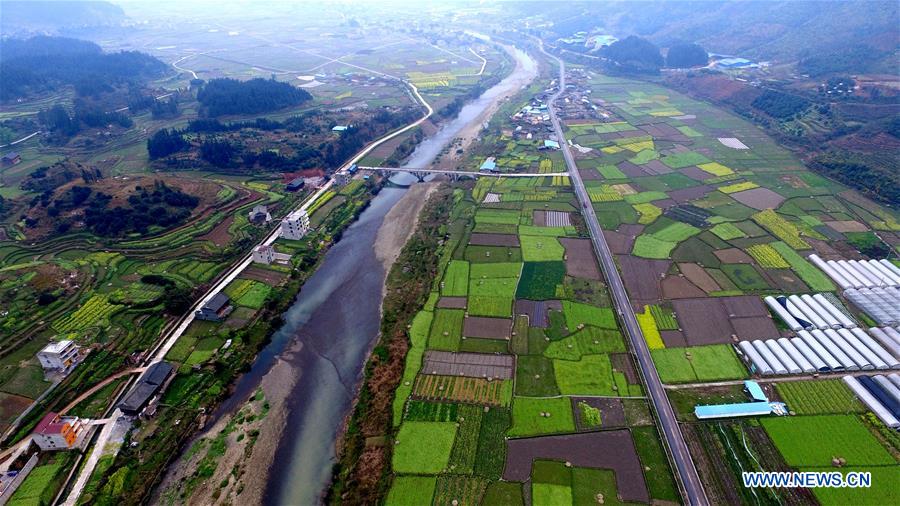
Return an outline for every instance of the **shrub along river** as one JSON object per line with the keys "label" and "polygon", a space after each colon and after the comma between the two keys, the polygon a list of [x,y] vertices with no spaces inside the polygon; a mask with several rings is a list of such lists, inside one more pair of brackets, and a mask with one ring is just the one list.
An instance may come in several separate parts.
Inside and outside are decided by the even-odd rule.
{"label": "shrub along river", "polygon": [[[286,399],[285,426],[278,442],[272,467],[255,471],[268,477],[265,493],[265,504],[313,504],[318,502],[329,482],[335,458],[335,442],[340,428],[352,405],[368,354],[379,332],[382,301],[386,270],[375,254],[376,236],[385,216],[407,191],[403,188],[383,188],[356,222],[345,231],[341,240],[328,251],[322,264],[304,285],[295,302],[284,315],[285,323],[259,355],[250,370],[239,379],[235,392],[218,410],[218,414],[234,412],[255,391],[261,380],[279,359],[288,361],[297,375]],[[428,167],[448,142],[466,129],[484,122],[502,99],[515,93],[532,81],[538,72],[536,62],[527,54],[515,48],[507,47],[507,51],[516,59],[516,67],[508,77],[462,108],[458,116],[441,127],[436,133],[419,144],[406,163],[405,167]]]}

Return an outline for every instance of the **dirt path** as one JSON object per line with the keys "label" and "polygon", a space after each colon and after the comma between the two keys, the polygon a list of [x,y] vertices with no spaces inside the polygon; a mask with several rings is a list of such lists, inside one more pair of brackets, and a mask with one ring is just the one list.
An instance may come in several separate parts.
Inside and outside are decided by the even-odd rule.
{"label": "dirt path", "polygon": [[438,187],[439,183],[431,182],[414,184],[410,188],[385,216],[383,223],[378,231],[374,247],[377,258],[381,261],[385,271],[389,271],[403,247],[417,226],[419,214],[433,191]]}
{"label": "dirt path", "polygon": [[83,393],[57,413],[64,415],[78,404],[92,395],[110,383],[124,376],[144,372],[147,367],[140,367],[122,371],[106,378]]}

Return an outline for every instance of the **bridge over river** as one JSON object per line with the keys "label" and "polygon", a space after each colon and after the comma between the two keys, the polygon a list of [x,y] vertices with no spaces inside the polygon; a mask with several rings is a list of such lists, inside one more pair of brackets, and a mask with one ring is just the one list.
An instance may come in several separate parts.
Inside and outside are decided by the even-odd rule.
{"label": "bridge over river", "polygon": [[358,166],[358,170],[371,171],[376,172],[383,176],[389,177],[397,173],[408,173],[415,176],[421,183],[428,174],[436,174],[447,175],[453,180],[463,177],[494,177],[499,178],[508,177],[512,178],[568,176],[569,172],[559,172],[536,174],[538,173],[505,173],[485,171],[464,171],[441,169],[435,169],[402,167],[384,167]]}

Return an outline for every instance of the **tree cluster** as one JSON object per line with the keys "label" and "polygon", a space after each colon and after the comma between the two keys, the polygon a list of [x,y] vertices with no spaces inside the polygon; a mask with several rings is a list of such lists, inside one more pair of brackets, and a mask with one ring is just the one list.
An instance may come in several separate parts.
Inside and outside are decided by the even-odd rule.
{"label": "tree cluster", "polygon": [[[136,186],[134,192],[128,198],[128,207],[107,208],[113,197],[102,192],[95,192],[90,187],[76,185],[49,202],[42,202],[47,208],[47,214],[52,217],[57,217],[65,211],[83,208],[84,212],[83,221],[86,227],[99,236],[115,237],[130,233],[145,233],[152,227],[156,226],[166,228],[179,224],[186,220],[199,202],[199,198],[171,187],[157,180],[151,188]],[[64,222],[67,230],[69,222]]]}
{"label": "tree cluster", "polygon": [[90,42],[68,38],[40,36],[25,40],[11,39],[0,40],[0,101],[8,101],[35,93],[46,92],[63,85],[74,85],[80,96],[94,96],[110,90],[113,85],[124,83],[133,83],[161,75],[167,70],[167,65],[150,55],[134,51],[127,51],[116,53],[103,53],[100,47]]}
{"label": "tree cluster", "polygon": [[[215,167],[226,169],[259,167],[266,170],[283,171],[319,167],[331,169],[338,167],[370,141],[387,132],[412,121],[421,113],[416,108],[408,108],[397,112],[381,109],[368,119],[362,120],[339,135],[317,145],[306,143],[289,143],[294,154],[286,156],[272,149],[248,150],[238,141],[214,135],[248,129],[267,131],[281,130],[312,135],[320,134],[324,125],[329,124],[328,118],[316,118],[317,113],[310,112],[288,118],[282,121],[259,118],[252,120],[223,123],[217,119],[210,118],[193,120],[182,130],[160,130],[149,139],[147,145],[151,159],[159,159],[187,149],[191,146],[184,138],[184,133],[207,134],[199,144],[199,157]],[[178,167],[181,161],[169,160],[170,167]]]}
{"label": "tree cluster", "polygon": [[658,73],[664,62],[663,58],[658,47],[647,40],[633,35],[600,49],[600,55],[614,62],[616,70],[627,73],[652,74]]}
{"label": "tree cluster", "polygon": [[190,144],[184,139],[183,135],[179,130],[175,129],[170,130],[166,129],[161,129],[147,140],[147,148],[149,156],[151,160],[163,158],[175,153],[189,148]]}
{"label": "tree cluster", "polygon": [[666,66],[670,68],[689,68],[707,65],[709,60],[708,54],[706,50],[697,44],[693,43],[682,43],[675,44],[670,47],[666,56]]}
{"label": "tree cluster", "polygon": [[79,98],[75,100],[72,115],[66,108],[59,104],[55,105],[49,109],[38,112],[38,119],[47,129],[55,141],[63,143],[86,128],[102,128],[111,125],[117,125],[124,128],[130,128],[134,124],[129,116],[122,112],[105,112],[100,105]]}
{"label": "tree cluster", "polygon": [[797,64],[797,70],[801,73],[814,77],[837,73],[848,73],[853,74],[867,71],[885,57],[886,53],[865,45],[856,45],[829,52],[816,51],[802,54]]}
{"label": "tree cluster", "polygon": [[811,102],[805,98],[773,90],[765,90],[760,96],[753,100],[751,104],[754,108],[758,109],[775,118],[782,119],[789,119],[801,113],[810,107]]}
{"label": "tree cluster", "polygon": [[295,87],[287,83],[259,78],[243,81],[227,78],[209,80],[197,94],[198,101],[204,106],[206,114],[212,117],[233,114],[259,114],[297,105],[312,99],[311,95],[304,90]]}

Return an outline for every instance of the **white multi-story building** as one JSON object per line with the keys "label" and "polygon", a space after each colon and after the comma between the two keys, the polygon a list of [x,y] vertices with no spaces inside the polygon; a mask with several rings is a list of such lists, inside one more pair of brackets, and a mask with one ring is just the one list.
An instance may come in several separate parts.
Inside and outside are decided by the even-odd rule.
{"label": "white multi-story building", "polygon": [[79,356],[78,347],[73,341],[69,340],[54,341],[47,345],[37,353],[37,357],[41,365],[45,371],[55,371],[68,372],[77,364]]}
{"label": "white multi-story building", "polygon": [[253,262],[266,264],[270,264],[274,262],[276,258],[275,255],[276,255],[274,247],[271,245],[258,245],[253,250],[251,255]]}
{"label": "white multi-story building", "polygon": [[62,417],[50,411],[39,423],[32,434],[33,441],[44,451],[67,450],[82,447],[88,430],[88,425],[81,419],[77,417]]}
{"label": "white multi-story building", "polygon": [[282,222],[281,228],[282,230],[282,238],[293,240],[298,240],[304,237],[309,232],[310,226],[310,221],[308,213],[304,210],[298,210],[288,215]]}

